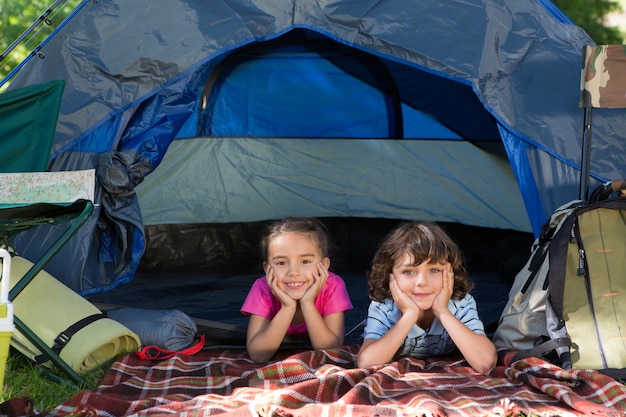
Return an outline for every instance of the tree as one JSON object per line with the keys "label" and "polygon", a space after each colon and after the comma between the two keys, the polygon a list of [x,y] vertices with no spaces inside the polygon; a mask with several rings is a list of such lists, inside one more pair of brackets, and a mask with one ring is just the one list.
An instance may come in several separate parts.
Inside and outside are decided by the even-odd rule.
{"label": "tree", "polygon": [[622,10],[620,4],[614,0],[553,0],[553,3],[558,7],[577,25],[583,28],[596,44],[623,44],[623,36],[618,28],[605,26],[605,19],[608,14],[612,12],[617,12]]}
{"label": "tree", "polygon": [[8,52],[0,61],[0,80],[2,80],[30,54],[34,51],[47,36],[63,22],[65,18],[79,4],[79,0],[69,0],[61,3],[53,9],[49,11],[54,2],[50,0],[0,0],[0,54],[4,54],[11,45],[32,25],[37,22],[36,27],[17,44],[12,51]]}

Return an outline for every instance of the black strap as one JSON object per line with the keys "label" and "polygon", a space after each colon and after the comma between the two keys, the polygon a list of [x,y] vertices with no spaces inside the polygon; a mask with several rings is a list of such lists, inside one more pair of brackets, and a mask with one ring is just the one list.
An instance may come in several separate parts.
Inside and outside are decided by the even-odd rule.
{"label": "black strap", "polygon": [[[558,347],[566,346],[570,346],[571,344],[568,338],[559,338],[557,339],[552,339],[539,344],[533,348],[528,349],[517,352],[511,361],[513,362],[531,357],[535,357],[545,359],[547,355]],[[603,369],[598,369],[597,372],[608,376],[616,380],[626,380],[626,368],[605,368]]]}
{"label": "black strap", "polygon": [[600,373],[606,375],[616,380],[622,380],[626,379],[626,368],[604,368],[606,369],[601,369],[597,371]]}
{"label": "black strap", "polygon": [[[103,313],[98,313],[83,318],[73,324],[63,331],[55,338],[53,346],[51,348],[55,353],[59,354],[61,350],[65,347],[72,337],[74,335],[80,330],[90,324],[100,319],[108,317]],[[35,361],[39,364],[47,362],[49,359],[43,354],[36,356]]]}
{"label": "black strap", "polygon": [[572,344],[568,338],[558,338],[556,339],[550,339],[533,347],[528,349],[522,350],[516,353],[512,360],[512,362],[519,360],[524,359],[531,357],[535,357],[545,359],[548,354],[556,349],[560,347],[568,346],[568,347]]}

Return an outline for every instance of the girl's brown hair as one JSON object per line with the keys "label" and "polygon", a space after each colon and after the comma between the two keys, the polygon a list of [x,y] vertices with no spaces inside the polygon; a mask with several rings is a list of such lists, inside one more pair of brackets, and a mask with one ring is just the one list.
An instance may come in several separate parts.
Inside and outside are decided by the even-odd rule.
{"label": "girl's brown hair", "polygon": [[374,256],[368,276],[368,288],[370,298],[375,301],[381,301],[391,297],[389,282],[394,264],[406,253],[410,254],[413,258],[415,266],[427,261],[433,262],[450,263],[454,274],[453,299],[461,299],[472,289],[472,285],[468,278],[463,254],[457,245],[445,231],[438,224],[427,222],[403,222],[389,233],[378,248]]}
{"label": "girl's brown hair", "polygon": [[271,240],[280,234],[290,232],[308,234],[313,238],[318,246],[322,258],[328,257],[331,245],[330,236],[326,227],[320,220],[314,218],[298,217],[290,217],[273,222],[266,227],[265,232],[260,242],[260,247],[262,259],[266,261],[268,256],[267,251]]}

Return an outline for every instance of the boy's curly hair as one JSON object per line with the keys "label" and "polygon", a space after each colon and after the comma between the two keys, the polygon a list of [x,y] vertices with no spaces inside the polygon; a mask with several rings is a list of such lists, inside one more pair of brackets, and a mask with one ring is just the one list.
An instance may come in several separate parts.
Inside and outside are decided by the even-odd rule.
{"label": "boy's curly hair", "polygon": [[445,263],[450,262],[454,275],[454,285],[452,299],[462,299],[472,289],[472,285],[468,278],[463,254],[458,246],[451,238],[439,225],[429,222],[403,222],[389,233],[378,248],[371,265],[371,269],[367,272],[369,296],[373,301],[380,301],[392,297],[389,285],[390,276],[394,265],[406,252],[413,257],[415,266],[427,261]]}

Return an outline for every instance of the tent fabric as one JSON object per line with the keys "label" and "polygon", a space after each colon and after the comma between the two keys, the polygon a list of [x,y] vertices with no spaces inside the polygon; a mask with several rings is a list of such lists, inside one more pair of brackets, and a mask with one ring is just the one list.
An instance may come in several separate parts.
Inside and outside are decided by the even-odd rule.
{"label": "tent fabric", "polygon": [[[503,229],[531,231],[519,190],[511,186],[515,180],[507,160],[481,150],[467,142],[458,143],[434,141],[347,139],[310,139],[288,140],[278,138],[197,138],[176,141],[171,144],[162,164],[137,187],[144,225],[249,222],[291,216],[306,216],[312,213],[322,217],[345,216],[348,212],[353,217],[411,219],[416,211],[422,213],[421,219],[432,221],[456,221],[464,224],[483,225]],[[442,161],[447,161],[449,175],[439,177]],[[394,167],[380,166],[386,159]],[[449,193],[457,192],[455,201],[450,200]],[[345,185],[350,184],[349,194]]]}
{"label": "tent fabric", "polygon": [[[66,80],[50,160],[88,153],[135,151],[149,172],[158,168],[175,140],[197,135],[211,123],[211,135],[275,138],[301,132],[306,137],[410,141],[427,139],[474,146],[488,153],[506,155],[512,174],[492,176],[497,188],[519,189],[530,227],[519,221],[519,212],[509,215],[504,204],[498,208],[489,200],[482,201],[484,182],[472,184],[473,170],[463,174],[467,181],[456,181],[452,160],[441,160],[433,181],[443,178],[449,200],[428,212],[418,206],[409,215],[417,219],[436,216],[456,221],[474,221],[462,215],[463,207],[488,206],[495,210],[479,213],[480,226],[515,227],[537,234],[546,218],[555,208],[579,195],[583,111],[578,107],[582,49],[594,42],[547,0],[526,2],[405,0],[379,0],[374,2],[285,0],[215,0],[103,0],[88,3],[41,48],[46,59],[28,61],[12,81],[9,90],[55,80]],[[624,176],[626,121],[622,110],[600,109],[594,113],[594,136],[591,155],[590,186]],[[352,186],[338,181],[330,186],[344,189],[334,197],[347,203],[341,215],[350,216]],[[135,270],[131,266],[112,282],[127,281]],[[213,167],[207,166],[193,177],[200,184]],[[134,237],[135,259],[141,258],[141,236]],[[141,212],[151,212],[159,208],[141,203]],[[205,195],[206,211],[211,213],[211,195]],[[393,166],[392,158],[381,165],[381,171]],[[342,153],[356,152],[351,146]]]}

